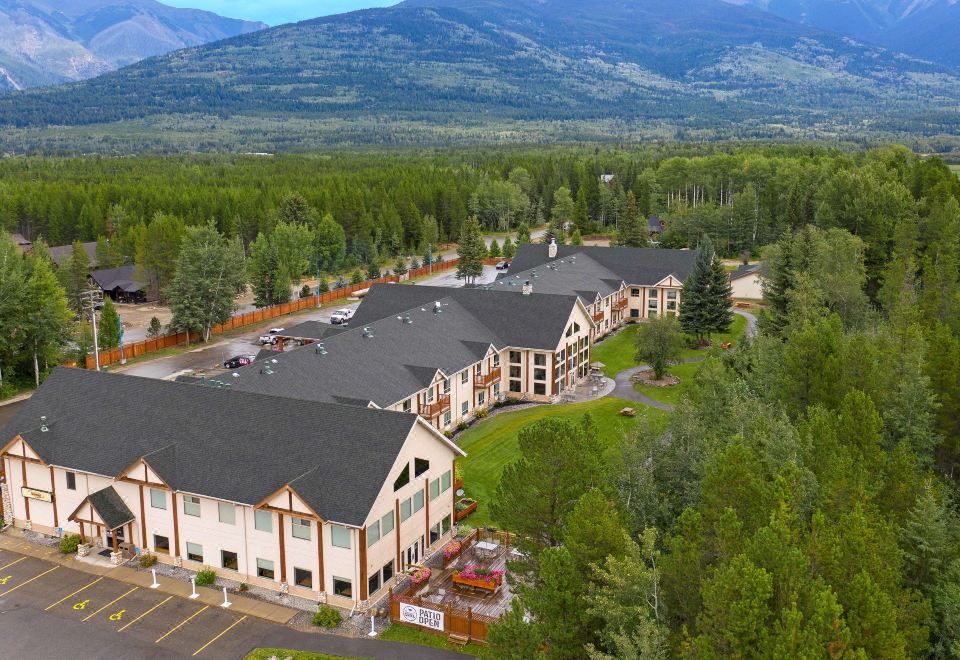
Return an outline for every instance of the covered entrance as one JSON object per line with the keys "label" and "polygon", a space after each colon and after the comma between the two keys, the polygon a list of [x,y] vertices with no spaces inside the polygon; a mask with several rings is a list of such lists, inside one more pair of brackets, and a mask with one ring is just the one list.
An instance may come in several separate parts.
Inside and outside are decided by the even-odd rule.
{"label": "covered entrance", "polygon": [[122,553],[124,557],[132,557],[134,553],[133,545],[129,541],[132,537],[135,517],[114,488],[110,486],[86,497],[68,519],[77,522],[80,527],[81,542],[86,543],[95,539],[100,540],[115,554]]}

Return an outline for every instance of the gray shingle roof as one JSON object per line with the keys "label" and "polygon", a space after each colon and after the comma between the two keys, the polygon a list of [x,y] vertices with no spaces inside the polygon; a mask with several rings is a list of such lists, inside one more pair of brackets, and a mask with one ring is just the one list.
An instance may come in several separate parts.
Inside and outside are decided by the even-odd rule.
{"label": "gray shingle roof", "polygon": [[88,500],[106,525],[108,531],[114,530],[136,519],[133,514],[113,487],[109,486],[88,496]]}
{"label": "gray shingle roof", "polygon": [[[73,247],[71,243],[66,245],[48,247],[48,252],[52,260],[57,266],[60,266],[72,255]],[[96,242],[85,242],[81,244],[89,259],[91,268],[96,268],[98,261],[96,255]]]}
{"label": "gray shingle roof", "polygon": [[135,268],[133,264],[120,267],[93,271],[90,276],[99,287],[105,291],[111,291],[116,288],[120,288],[123,291],[131,293],[142,290],[146,285],[135,280],[134,275]]}
{"label": "gray shingle roof", "polygon": [[742,264],[734,271],[730,275],[730,279],[733,280],[738,279],[747,275],[760,272],[761,264],[757,263],[758,264]]}
{"label": "gray shingle roof", "polygon": [[[114,478],[142,458],[175,490],[246,504],[256,504],[283,486],[297,480],[297,490],[322,518],[350,525],[362,525],[417,417],[411,414],[261,395],[225,389],[58,367],[0,433],[3,444],[20,433],[46,463]],[[48,432],[40,431],[40,415],[47,416]]]}
{"label": "gray shingle roof", "polygon": [[[495,291],[378,283],[371,288],[346,331],[324,338],[322,351],[316,344],[274,355],[269,375],[257,363],[234,371],[238,376],[228,378],[234,389],[319,401],[355,401],[387,407],[407,398],[430,384],[438,369],[449,377],[481,359],[492,345],[498,348],[512,346],[553,351],[559,343],[576,301],[576,296],[523,295],[518,291]],[[439,302],[441,313],[434,313],[435,302]]]}
{"label": "gray shingle roof", "polygon": [[290,328],[285,329],[282,333],[278,333],[283,337],[302,339],[311,339],[320,340],[346,330],[346,326],[335,326],[330,324],[317,321],[305,321]]}
{"label": "gray shingle roof", "polygon": [[[546,286],[559,292],[573,292],[594,288],[593,278],[600,279],[613,277],[630,285],[653,286],[671,274],[683,282],[692,270],[696,257],[695,251],[651,248],[607,247],[562,245],[558,247],[557,257],[551,260],[548,255],[548,244],[521,244],[511,264],[510,271],[499,279],[507,279],[519,273],[521,279],[528,279],[529,271],[535,268],[544,282],[533,281],[535,291]],[[546,283],[545,278],[550,276],[546,266],[562,259],[568,262],[571,256],[575,256],[578,263],[587,258],[596,265],[584,269],[586,273],[583,284],[565,290],[562,285],[573,282],[574,278],[570,276],[553,278],[561,281],[556,285]],[[589,287],[583,286],[586,281],[592,282]],[[604,295],[601,291],[602,287],[597,287],[597,291]],[[604,269],[610,275],[602,275]]]}

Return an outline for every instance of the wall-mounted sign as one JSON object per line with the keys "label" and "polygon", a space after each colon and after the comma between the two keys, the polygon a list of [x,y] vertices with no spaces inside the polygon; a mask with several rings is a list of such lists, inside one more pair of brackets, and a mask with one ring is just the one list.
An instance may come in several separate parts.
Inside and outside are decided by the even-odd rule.
{"label": "wall-mounted sign", "polygon": [[23,497],[50,503],[53,501],[53,494],[48,491],[39,490],[26,487],[21,487],[21,493]]}
{"label": "wall-mounted sign", "polygon": [[406,603],[400,603],[400,617],[401,621],[425,627],[442,632],[444,629],[444,612],[420,607]]}

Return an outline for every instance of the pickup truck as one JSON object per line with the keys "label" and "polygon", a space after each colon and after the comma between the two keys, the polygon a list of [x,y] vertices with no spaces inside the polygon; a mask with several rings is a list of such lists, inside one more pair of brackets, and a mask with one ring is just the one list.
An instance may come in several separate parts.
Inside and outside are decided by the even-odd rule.
{"label": "pickup truck", "polygon": [[330,324],[338,325],[347,323],[355,314],[355,310],[348,308],[342,308],[332,313],[330,320]]}
{"label": "pickup truck", "polygon": [[276,327],[270,329],[267,334],[259,336],[259,343],[262,345],[270,344],[271,345],[276,343],[278,339],[278,335],[284,331],[284,328],[280,327]]}

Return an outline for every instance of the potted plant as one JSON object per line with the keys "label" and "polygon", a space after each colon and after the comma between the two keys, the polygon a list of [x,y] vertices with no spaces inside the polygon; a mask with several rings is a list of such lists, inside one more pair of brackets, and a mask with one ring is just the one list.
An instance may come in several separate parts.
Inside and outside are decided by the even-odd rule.
{"label": "potted plant", "polygon": [[502,584],[505,572],[501,569],[486,569],[474,563],[468,563],[461,569],[453,573],[453,582],[490,591],[494,591]]}

